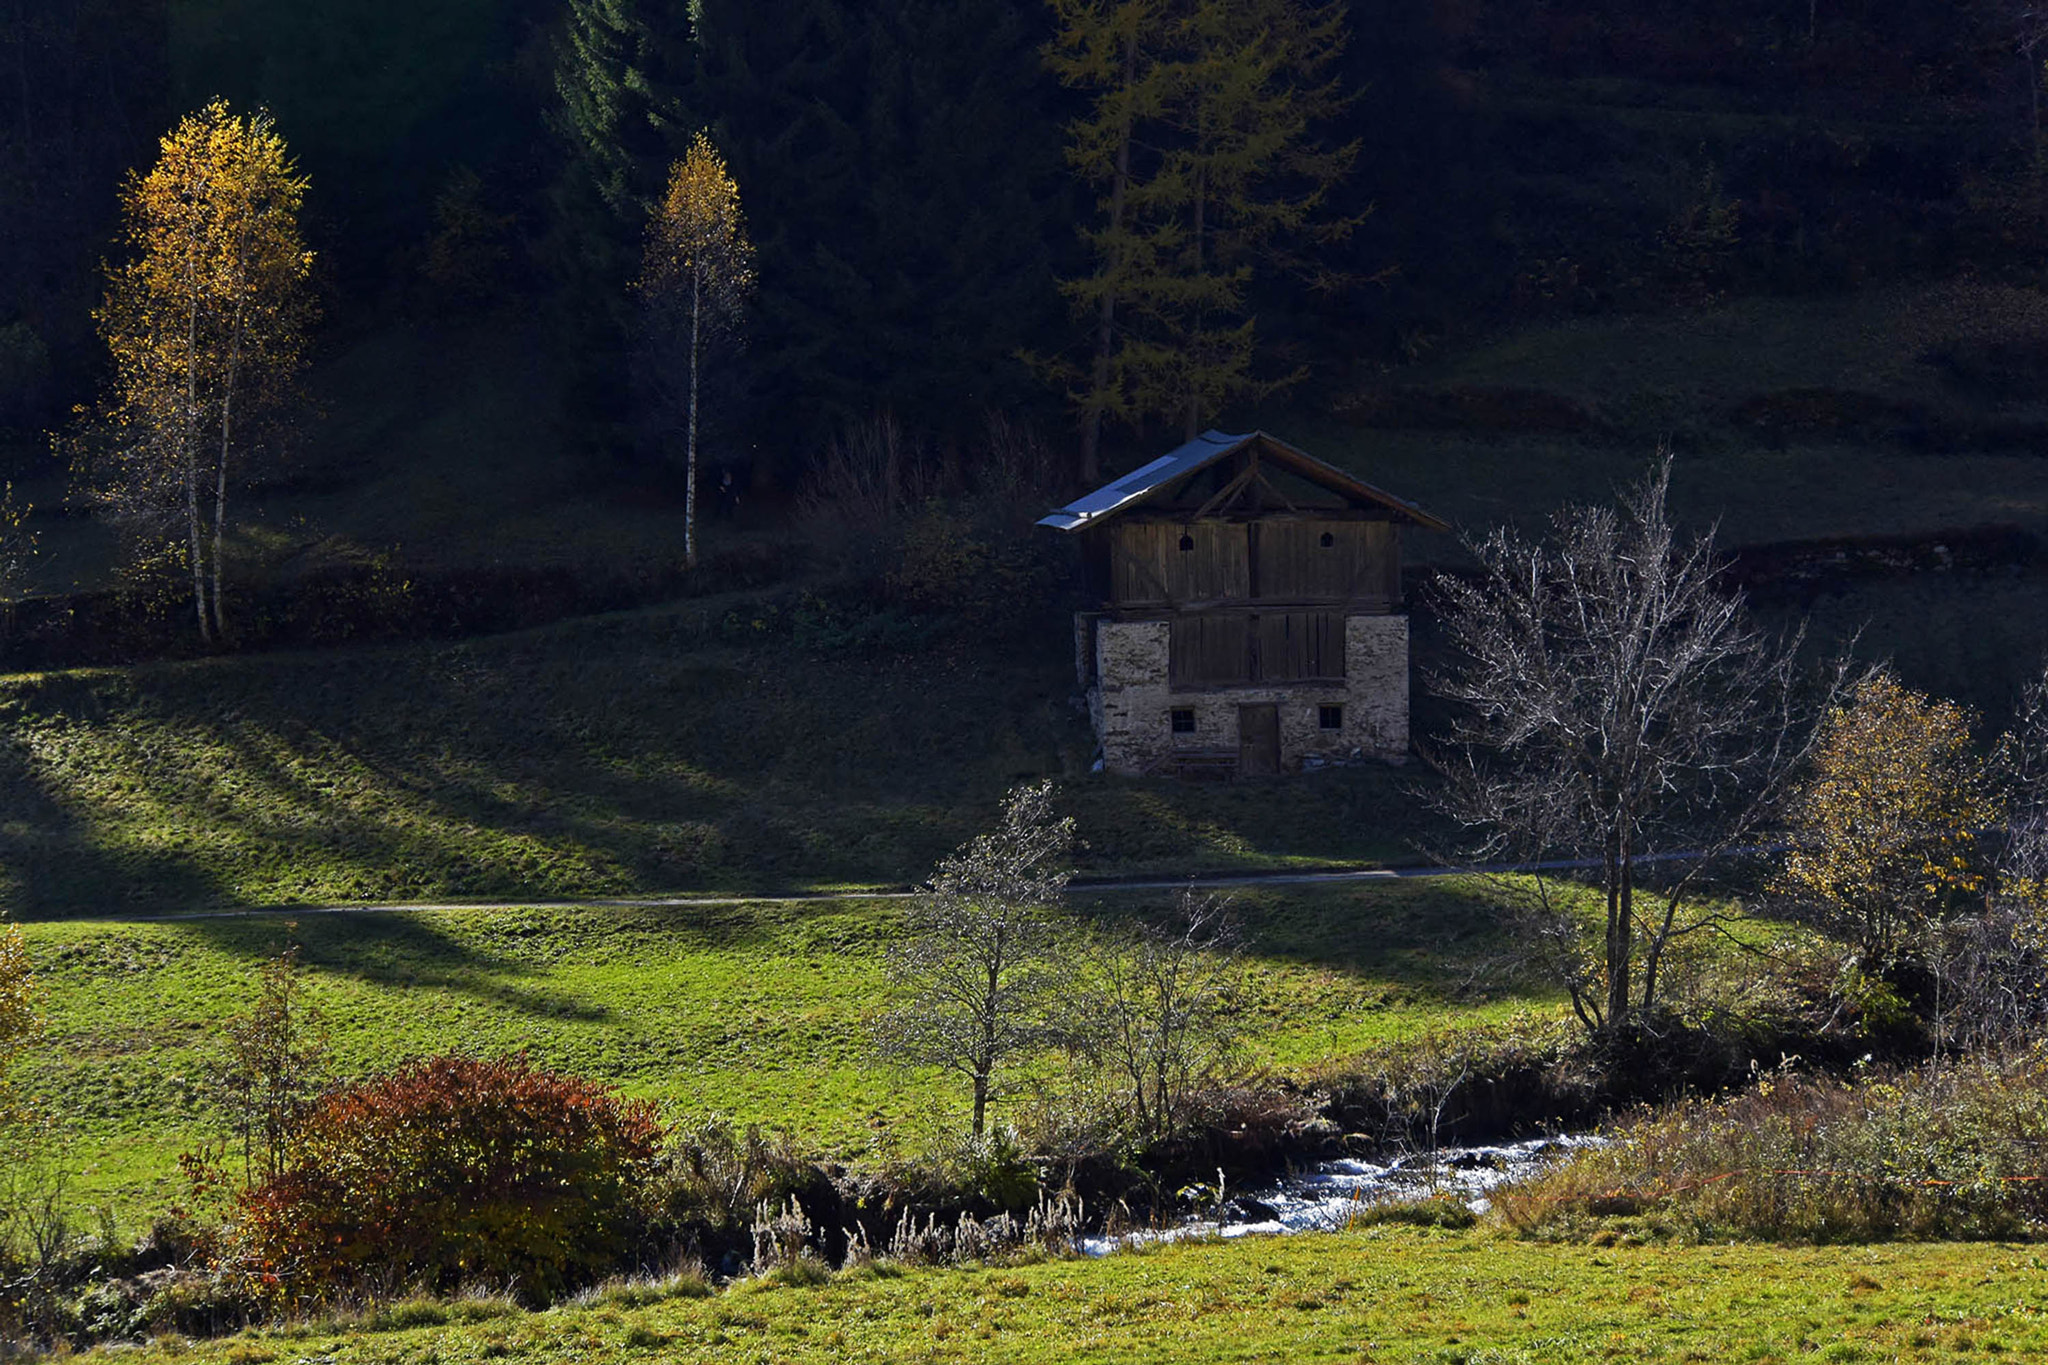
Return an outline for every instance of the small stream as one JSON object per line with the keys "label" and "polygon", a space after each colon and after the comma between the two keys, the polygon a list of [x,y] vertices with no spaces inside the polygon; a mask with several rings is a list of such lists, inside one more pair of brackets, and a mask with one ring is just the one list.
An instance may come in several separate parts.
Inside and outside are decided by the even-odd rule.
{"label": "small stream", "polygon": [[1171,1228],[1083,1238],[1079,1247],[1086,1255],[1099,1256],[1136,1244],[1218,1235],[1226,1238],[1344,1229],[1359,1211],[1378,1204],[1435,1197],[1456,1198],[1479,1214],[1489,1209],[1491,1191],[1510,1181],[1525,1178],[1577,1151],[1604,1145],[1605,1139],[1586,1134],[1535,1139],[1511,1144],[1444,1148],[1392,1158],[1385,1165],[1351,1158],[1325,1163],[1275,1185],[1228,1196],[1214,1216],[1189,1220]]}

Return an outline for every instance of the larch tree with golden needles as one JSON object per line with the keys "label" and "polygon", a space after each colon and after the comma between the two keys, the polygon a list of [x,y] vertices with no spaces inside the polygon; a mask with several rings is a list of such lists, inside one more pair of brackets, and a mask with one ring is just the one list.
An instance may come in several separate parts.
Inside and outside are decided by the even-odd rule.
{"label": "larch tree with golden needles", "polygon": [[1080,478],[1091,484],[1099,479],[1102,426],[1106,417],[1129,419],[1132,414],[1119,339],[1119,307],[1155,270],[1156,242],[1134,228],[1134,193],[1141,193],[1148,167],[1135,157],[1141,130],[1162,116],[1176,83],[1168,0],[1050,0],[1059,32],[1046,53],[1046,62],[1063,84],[1093,93],[1091,110],[1068,127],[1067,161],[1077,176],[1099,193],[1100,221],[1082,233],[1094,256],[1094,269],[1061,285],[1075,308],[1091,315],[1093,333],[1088,374],[1072,394],[1081,423]]}
{"label": "larch tree with golden needles", "polygon": [[1859,684],[1846,704],[1830,709],[1807,776],[1787,810],[1790,848],[1776,883],[1778,891],[1820,924],[1854,944],[1872,970],[1882,970],[1913,950],[1915,935],[1944,918],[1962,899],[1985,890],[1987,871],[1979,832],[1999,822],[2003,812],[1991,767],[1972,746],[1970,714],[1955,704],[1908,689],[1889,671],[1879,671]]}
{"label": "larch tree with golden needles", "polygon": [[1092,317],[1092,364],[1071,395],[1081,416],[1083,477],[1092,481],[1105,416],[1130,421],[1156,415],[1180,426],[1190,439],[1226,402],[1270,393],[1302,378],[1300,372],[1262,377],[1249,289],[1258,278],[1291,273],[1321,285],[1335,276],[1316,260],[1316,249],[1346,236],[1355,222],[1327,212],[1328,192],[1351,170],[1358,146],[1327,147],[1318,132],[1348,100],[1331,73],[1347,42],[1345,9],[1334,0],[1051,0],[1058,32],[1046,52],[1046,62],[1063,83],[1092,96],[1088,111],[1069,126],[1068,164],[1099,193],[1099,224],[1083,234],[1095,255],[1090,272],[1062,283],[1069,301]]}
{"label": "larch tree with golden needles", "polygon": [[132,174],[122,188],[123,235],[133,258],[108,270],[105,300],[95,315],[114,364],[112,384],[101,414],[104,436],[87,472],[95,496],[126,531],[176,551],[190,572],[200,633],[207,641],[224,636],[223,567],[231,474],[260,443],[266,424],[290,395],[314,312],[308,281],[312,258],[299,233],[298,218],[306,186],[267,113],[239,116],[218,99],[184,119],[161,142],[158,162],[147,174]]}
{"label": "larch tree with golden needles", "polygon": [[683,159],[672,165],[666,192],[650,218],[639,288],[647,305],[649,329],[656,341],[680,341],[687,363],[685,558],[691,568],[697,564],[696,522],[700,375],[706,345],[717,339],[739,340],[742,309],[754,283],[753,248],[747,236],[737,187],[707,133],[696,133]]}

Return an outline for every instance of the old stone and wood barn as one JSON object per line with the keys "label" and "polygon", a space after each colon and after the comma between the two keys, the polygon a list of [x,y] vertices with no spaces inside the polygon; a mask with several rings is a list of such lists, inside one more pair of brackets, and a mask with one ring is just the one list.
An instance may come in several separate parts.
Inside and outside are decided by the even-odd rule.
{"label": "old stone and wood barn", "polygon": [[1075,617],[1076,665],[1108,772],[1123,774],[1270,774],[1361,757],[1400,761],[1408,751],[1409,649],[1401,581],[1400,533],[1404,525],[1448,530],[1442,520],[1262,432],[1237,436],[1211,431],[1040,520],[1079,539],[1090,608]]}

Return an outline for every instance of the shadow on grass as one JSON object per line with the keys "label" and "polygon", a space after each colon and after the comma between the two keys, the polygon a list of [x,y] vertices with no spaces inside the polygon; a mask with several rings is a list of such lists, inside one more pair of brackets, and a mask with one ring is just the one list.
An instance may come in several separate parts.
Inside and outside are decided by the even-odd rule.
{"label": "shadow on grass", "polygon": [[[1021,779],[1081,771],[1091,741],[1067,702],[1063,659],[1011,644],[984,658],[810,656],[786,638],[726,647],[652,612],[473,642],[241,658],[15,679],[0,694],[20,718],[13,779],[11,907],[28,918],[434,898],[567,899],[662,891],[765,893],[823,885],[912,884],[994,818],[1004,789]],[[1416,818],[1406,771],[1359,768],[1274,782],[1200,786],[1069,777],[1061,799],[1080,821],[1083,870],[1165,872],[1401,858]]]}
{"label": "shadow on grass", "polygon": [[[72,802],[66,801],[24,744],[0,744],[0,880],[6,907],[21,919],[146,913],[168,904],[213,906],[230,899],[217,870],[195,861],[170,842],[149,846],[109,846]],[[37,702],[49,707],[70,727],[106,722],[108,708],[76,679],[61,679],[38,690]]]}
{"label": "shadow on grass", "polygon": [[[1504,959],[1510,946],[1497,910],[1478,890],[1455,880],[1430,880],[1347,886],[1252,888],[1223,892],[1242,931],[1248,956],[1256,960],[1326,971],[1448,998],[1462,991],[1480,967]],[[1126,927],[1167,907],[1171,892],[1144,898],[1127,894],[1076,897],[1075,917],[1099,933]]]}
{"label": "shadow on grass", "polygon": [[294,944],[299,948],[301,966],[311,974],[347,977],[382,988],[428,988],[464,995],[532,1017],[600,1024],[613,1018],[605,1005],[527,984],[540,964],[485,949],[472,935],[459,937],[434,925],[427,914],[401,913],[311,917],[295,921],[287,913],[191,921],[189,926],[215,949],[247,960],[253,973],[255,964]]}

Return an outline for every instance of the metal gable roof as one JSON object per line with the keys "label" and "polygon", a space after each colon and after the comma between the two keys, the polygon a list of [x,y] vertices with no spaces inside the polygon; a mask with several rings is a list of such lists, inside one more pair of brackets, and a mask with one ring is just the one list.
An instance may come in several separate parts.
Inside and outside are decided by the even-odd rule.
{"label": "metal gable roof", "polygon": [[1408,502],[1374,487],[1261,431],[1233,435],[1212,429],[1163,456],[1041,518],[1037,524],[1072,533],[1099,524],[1164,487],[1256,441],[1263,442],[1298,474],[1361,500],[1378,503],[1415,524],[1438,530],[1449,530],[1448,524]]}

